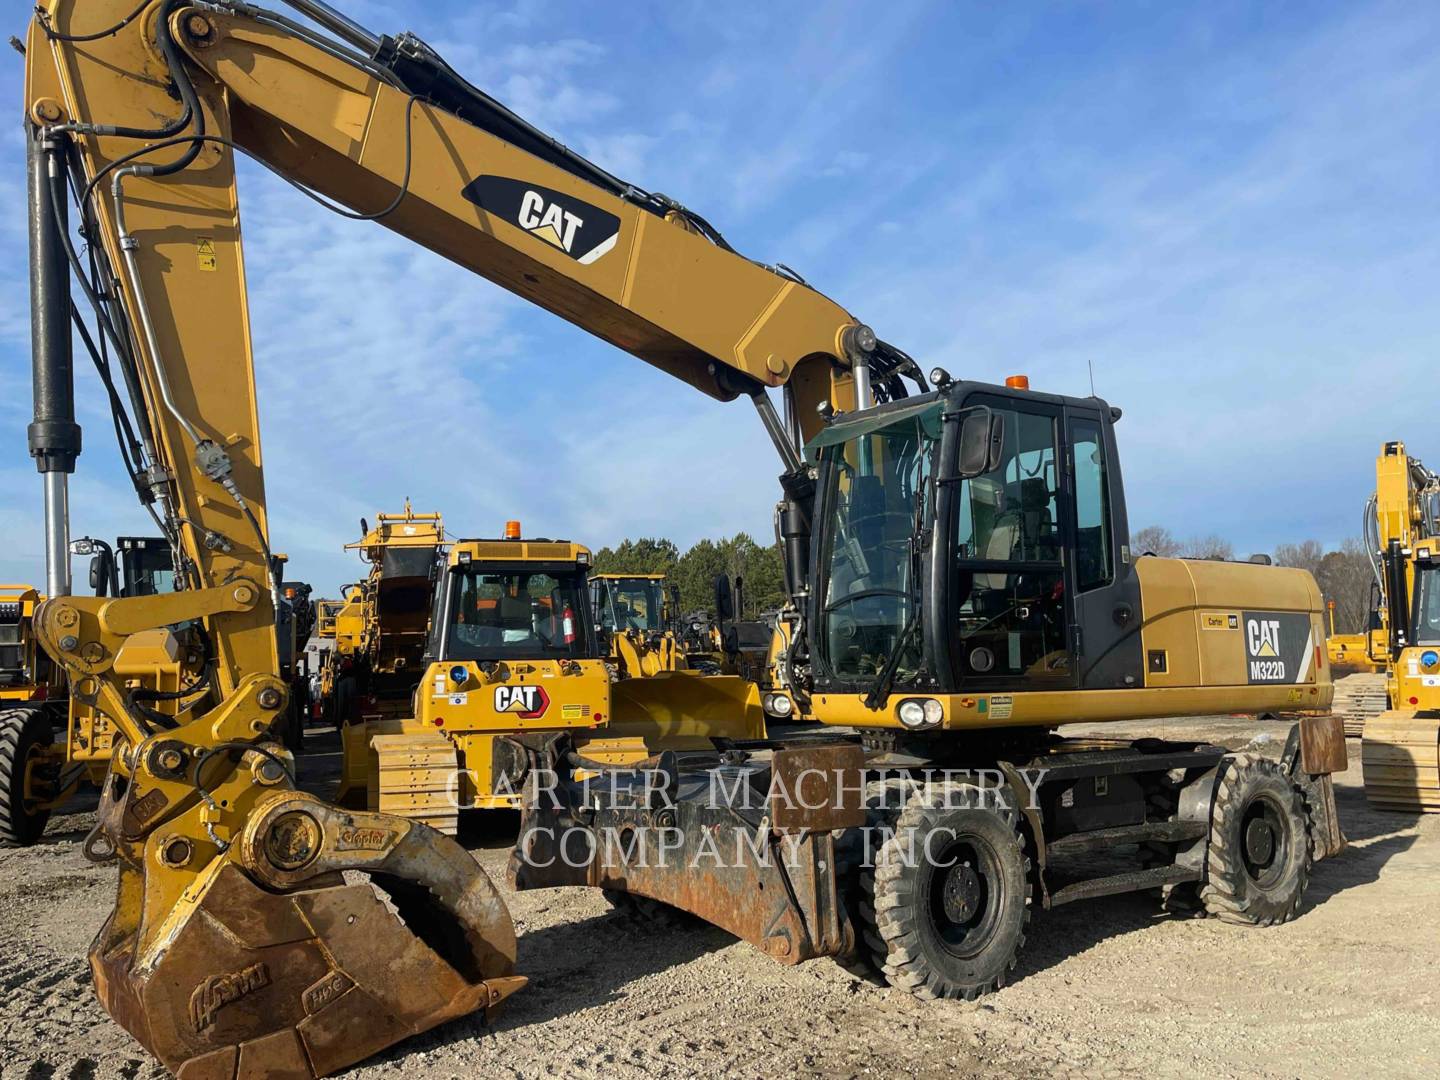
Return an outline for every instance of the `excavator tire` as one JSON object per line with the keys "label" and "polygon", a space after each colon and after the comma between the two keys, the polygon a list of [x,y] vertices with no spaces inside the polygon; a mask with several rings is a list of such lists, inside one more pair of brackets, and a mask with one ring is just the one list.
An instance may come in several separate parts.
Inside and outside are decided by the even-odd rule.
{"label": "excavator tire", "polygon": [[1206,875],[1199,895],[1207,913],[1228,922],[1265,927],[1286,922],[1296,915],[1308,882],[1312,861],[1309,820],[1302,795],[1277,761],[1250,755],[1237,755],[1229,760],[1216,788],[1211,816]]}
{"label": "excavator tire", "polygon": [[915,793],[895,820],[895,832],[880,849],[874,868],[862,869],[862,887],[873,901],[862,908],[866,942],[874,963],[889,984],[923,999],[962,999],[970,1001],[1004,986],[1022,948],[1030,915],[1030,861],[1025,852],[1016,812],[996,789],[957,784],[937,784]]}
{"label": "excavator tire", "polygon": [[26,772],[32,759],[53,742],[53,729],[49,712],[42,706],[22,706],[0,712],[0,847],[28,847],[39,841],[51,812],[34,805],[25,798]]}
{"label": "excavator tire", "polygon": [[1420,714],[1413,711],[1392,710],[1381,713],[1367,723],[1362,746],[1362,765],[1366,796],[1372,806],[1384,810],[1415,813],[1440,812],[1440,717],[1434,714]]}
{"label": "excavator tire", "polygon": [[1357,673],[1335,680],[1332,712],[1342,718],[1346,737],[1361,738],[1367,723],[1384,712],[1389,706],[1388,700],[1387,679],[1385,675],[1372,673]]}
{"label": "excavator tire", "polygon": [[893,831],[895,821],[909,797],[913,784],[903,776],[868,782],[865,793],[867,819],[865,828],[842,830],[835,837],[835,853],[840,897],[851,920],[854,931],[854,944],[850,951],[833,958],[840,967],[856,979],[875,985],[885,985],[885,975],[875,962],[876,949],[869,942],[881,942],[875,922],[874,905],[874,862],[883,843]]}

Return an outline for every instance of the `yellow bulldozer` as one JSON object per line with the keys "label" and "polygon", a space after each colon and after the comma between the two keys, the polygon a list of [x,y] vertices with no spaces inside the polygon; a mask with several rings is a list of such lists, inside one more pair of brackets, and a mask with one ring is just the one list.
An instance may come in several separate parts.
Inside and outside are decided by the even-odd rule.
{"label": "yellow bulldozer", "polygon": [[[1315,581],[1303,571],[1136,556],[1131,547],[1115,425],[1110,404],[926,370],[858,318],[781,266],[742,256],[708,220],[675,200],[619,179],[528,124],[454,71],[414,34],[377,35],[319,0],[289,0],[286,13],[225,1],[41,0],[25,42],[35,417],[29,444],[44,480],[48,598],[34,613],[35,639],[120,732],[87,852],[119,869],[116,902],[89,954],[102,1006],[168,1068],[185,1077],[332,1074],[413,1034],[495,1007],[526,984],[516,969],[515,929],[498,890],[463,847],[423,821],[334,805],[301,790],[275,736],[289,687],[278,675],[274,573],[245,290],[236,160],[242,153],[277,171],[320,203],[379,222],[721,401],[747,400],[782,469],[776,534],[784,555],[785,602],[775,620],[774,692],[784,692],[807,731],[740,740],[754,697],[716,696],[716,680],[674,673],[610,684],[609,710],[569,697],[604,657],[486,657],[507,632],[556,638],[551,592],[513,591],[503,568],[470,571],[457,544],[447,556],[441,637],[419,683],[417,716],[446,731],[453,722],[509,723],[502,736],[525,791],[522,837],[511,855],[514,887],[586,886],[693,911],[786,964],[830,956],[925,998],[971,999],[1010,979],[1034,908],[1158,887],[1188,893],[1215,916],[1269,926],[1296,917],[1314,860],[1342,844],[1330,774],[1346,766]],[[181,590],[151,597],[72,596],[60,563],[68,533],[67,479],[79,451],[70,352],[72,310],[81,309],[111,348],[95,357],[131,477],[180,555]],[[1278,760],[1229,752],[1185,736],[1183,721],[1164,740],[1065,740],[1059,725],[1220,713],[1301,712]],[[204,675],[173,698],[172,727],[139,708],[118,658],[148,634],[158,646],[191,622],[205,631]],[[587,740],[631,731],[629,724],[689,726],[710,747],[607,762]],[[96,271],[72,249],[70,213],[78,215]],[[482,568],[494,556],[483,541],[467,550]]]}
{"label": "yellow bulldozer", "polygon": [[615,671],[613,638],[592,622],[589,607],[591,551],[569,540],[522,539],[519,523],[511,521],[503,538],[456,541],[449,551],[435,597],[422,673],[410,717],[373,717],[343,728],[344,774],[339,801],[421,821],[453,836],[463,810],[520,809],[531,753],[514,735],[541,739],[567,733],[577,754],[604,767],[640,762],[660,751],[713,750],[716,739],[757,740],[766,734],[758,689],[741,679],[716,675],[696,687],[700,674],[673,667],[630,675]]}

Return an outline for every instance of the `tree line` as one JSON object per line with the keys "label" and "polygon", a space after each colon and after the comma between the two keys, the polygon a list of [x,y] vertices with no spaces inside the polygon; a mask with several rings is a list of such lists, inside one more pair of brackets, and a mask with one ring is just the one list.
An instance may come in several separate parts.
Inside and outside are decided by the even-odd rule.
{"label": "tree line", "polygon": [[[784,600],[784,577],[781,551],[777,544],[762,545],[744,531],[729,538],[701,540],[682,553],[673,541],[663,538],[626,539],[615,547],[604,547],[593,556],[596,571],[614,573],[661,573],[680,589],[683,612],[712,611],[715,577],[721,573],[744,581],[742,618],[751,619],[781,606]],[[1277,565],[1304,569],[1313,574],[1324,598],[1335,603],[1335,629],[1342,633],[1361,633],[1366,627],[1371,607],[1372,567],[1361,540],[1352,537],[1331,551],[1315,539],[1278,545],[1272,557]],[[1134,532],[1130,544],[1135,556],[1148,552],[1164,557],[1235,559],[1234,544],[1215,534],[1180,539],[1162,526],[1151,525]]]}
{"label": "tree line", "polygon": [[738,613],[742,619],[755,619],[763,612],[779,608],[784,600],[783,562],[778,544],[762,546],[747,533],[741,532],[731,537],[717,540],[703,539],[682,553],[673,541],[663,538],[626,539],[617,546],[601,548],[593,557],[596,572],[641,574],[660,573],[680,588],[682,612],[714,611],[714,578],[722,574],[743,579],[743,607]]}

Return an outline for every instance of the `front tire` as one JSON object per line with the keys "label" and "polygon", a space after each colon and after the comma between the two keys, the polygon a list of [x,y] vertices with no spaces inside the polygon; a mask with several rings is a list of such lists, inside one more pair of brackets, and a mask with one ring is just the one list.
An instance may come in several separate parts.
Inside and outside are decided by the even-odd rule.
{"label": "front tire", "polygon": [[1280,924],[1295,917],[1307,886],[1312,862],[1309,822],[1302,795],[1276,761],[1242,754],[1230,759],[1216,789],[1212,812],[1205,881],[1200,894],[1206,912],[1227,922],[1259,926]]}
{"label": "front tire", "polygon": [[50,715],[44,707],[25,706],[0,712],[0,847],[26,847],[34,845],[40,838],[51,814],[48,808],[40,808],[34,800],[26,798],[27,774],[54,739]]}
{"label": "front tire", "polygon": [[1030,912],[1030,862],[1026,855],[1016,813],[998,789],[944,784],[927,788],[912,797],[895,822],[895,832],[882,847],[864,885],[872,904],[862,905],[863,936],[875,964],[890,984],[924,999],[973,999],[1004,986],[1022,948]]}

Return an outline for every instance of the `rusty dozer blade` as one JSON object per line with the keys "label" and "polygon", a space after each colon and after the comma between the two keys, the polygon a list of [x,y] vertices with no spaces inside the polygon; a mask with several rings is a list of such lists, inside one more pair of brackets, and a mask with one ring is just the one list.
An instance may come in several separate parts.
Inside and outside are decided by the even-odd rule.
{"label": "rusty dozer blade", "polygon": [[[151,912],[147,867],[172,857],[161,838],[150,836],[142,866],[122,866],[117,907],[91,947],[90,960],[97,994],[108,1012],[180,1078],[317,1077],[335,1072],[411,1035],[482,1008],[488,1010],[527,981],[513,974],[516,945],[514,926],[502,899],[475,860],[454,841],[419,823],[386,815],[343,811],[302,793],[287,790],[262,801],[235,842],[196,878],[170,911]],[[390,898],[387,904],[367,882],[347,883],[343,871],[364,871]]]}

